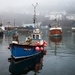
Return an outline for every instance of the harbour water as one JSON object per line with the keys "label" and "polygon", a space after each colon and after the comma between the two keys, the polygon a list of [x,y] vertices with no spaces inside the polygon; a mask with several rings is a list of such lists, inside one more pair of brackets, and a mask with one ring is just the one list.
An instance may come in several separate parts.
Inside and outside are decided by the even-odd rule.
{"label": "harbour water", "polygon": [[[41,66],[37,72],[34,69],[34,65],[39,61],[40,57],[38,58],[34,57],[36,58],[32,58],[27,60],[23,60],[20,64],[20,61],[18,65],[17,63],[12,65],[12,63],[8,61],[8,57],[9,58],[11,54],[10,55],[10,50],[8,48],[9,42],[10,44],[12,40],[12,36],[11,35],[9,36],[5,35],[7,36],[4,35],[3,37],[0,37],[0,75],[21,75],[21,72],[24,75],[75,75],[75,32],[73,32],[70,30],[63,30],[63,33],[61,37],[57,37],[53,38],[49,37],[48,32],[48,30],[46,30],[42,29],[43,34],[43,38],[47,41],[47,47],[44,49],[47,50],[46,56],[45,54],[43,58],[42,56],[42,60],[40,64]],[[26,36],[30,35],[31,34],[22,33],[24,34],[20,34],[19,37],[19,41],[24,41]],[[26,65],[28,64],[25,62],[28,62],[30,66],[27,67]],[[17,74],[17,72],[20,72],[20,74]],[[26,69],[30,68],[29,69],[29,70]],[[13,72],[13,74],[10,73]],[[32,64],[33,66],[30,65]],[[23,65],[23,70],[22,68]],[[20,69],[21,67],[21,71]]]}

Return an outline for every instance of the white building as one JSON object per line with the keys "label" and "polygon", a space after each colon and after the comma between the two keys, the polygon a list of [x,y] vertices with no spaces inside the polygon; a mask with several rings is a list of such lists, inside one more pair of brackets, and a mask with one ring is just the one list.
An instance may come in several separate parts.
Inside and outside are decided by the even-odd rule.
{"label": "white building", "polygon": [[75,20],[75,14],[70,14],[65,17],[69,20]]}
{"label": "white building", "polygon": [[67,13],[64,11],[62,12],[50,12],[50,14],[45,16],[45,17],[49,17],[49,20],[54,20],[55,19],[62,20],[63,19],[63,15],[64,17]]}

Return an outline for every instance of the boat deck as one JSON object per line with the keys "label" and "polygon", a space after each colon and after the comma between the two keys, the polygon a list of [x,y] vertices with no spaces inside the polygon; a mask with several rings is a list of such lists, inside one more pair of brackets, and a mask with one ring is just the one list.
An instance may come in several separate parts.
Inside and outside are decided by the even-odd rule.
{"label": "boat deck", "polygon": [[36,43],[42,41],[40,40],[33,40],[31,41],[25,41],[20,43],[20,44],[25,45],[36,45]]}

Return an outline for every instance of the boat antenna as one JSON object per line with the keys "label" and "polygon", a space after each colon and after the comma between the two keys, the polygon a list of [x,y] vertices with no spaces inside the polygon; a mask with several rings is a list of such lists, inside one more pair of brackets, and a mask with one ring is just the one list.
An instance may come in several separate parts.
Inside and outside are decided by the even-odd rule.
{"label": "boat antenna", "polygon": [[33,20],[34,26],[35,28],[36,18],[36,8],[38,4],[37,2],[36,5],[33,5],[32,3],[33,8],[34,6],[34,16]]}

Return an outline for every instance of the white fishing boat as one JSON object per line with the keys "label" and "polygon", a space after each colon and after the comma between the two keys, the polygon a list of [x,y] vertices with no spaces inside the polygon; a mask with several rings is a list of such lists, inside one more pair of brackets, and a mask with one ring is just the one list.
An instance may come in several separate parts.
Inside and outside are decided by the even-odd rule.
{"label": "white fishing boat", "polygon": [[5,27],[1,25],[3,24],[1,22],[0,27],[0,36],[3,36],[3,32],[5,31]]}
{"label": "white fishing boat", "polygon": [[62,28],[58,22],[56,21],[54,21],[49,27],[49,35],[52,36],[58,36],[62,35]]}

